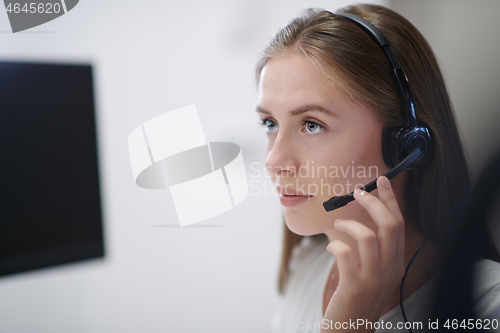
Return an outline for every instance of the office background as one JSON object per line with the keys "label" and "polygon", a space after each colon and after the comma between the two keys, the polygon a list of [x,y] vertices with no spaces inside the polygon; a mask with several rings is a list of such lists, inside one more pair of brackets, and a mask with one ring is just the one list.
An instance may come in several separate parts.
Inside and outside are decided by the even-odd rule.
{"label": "office background", "polygon": [[[198,228],[175,228],[177,217],[168,190],[142,190],[134,184],[127,148],[128,133],[141,123],[165,112],[195,103],[208,141],[232,141],[242,148],[249,181],[257,179],[262,187],[266,181],[263,176],[258,177],[255,168],[263,169],[265,137],[255,112],[257,94],[254,73],[256,56],[276,30],[306,7],[320,7],[333,10],[352,2],[348,1],[251,0],[239,1],[109,1],[83,0],[71,11],[56,20],[23,32],[11,34],[6,11],[0,10],[0,60],[18,60],[64,63],[91,63],[94,67],[95,90],[104,215],[106,257],[0,278],[0,332],[261,332],[269,332],[269,323],[276,298],[281,239],[281,208],[277,196],[256,193],[252,187],[246,200],[230,211],[201,223]],[[499,93],[500,23],[495,17],[500,10],[500,2],[494,0],[386,1],[369,1],[385,5],[399,12],[417,26],[430,43],[438,58],[449,89],[474,176],[500,141],[500,97]],[[190,124],[178,124],[188,131]]]}

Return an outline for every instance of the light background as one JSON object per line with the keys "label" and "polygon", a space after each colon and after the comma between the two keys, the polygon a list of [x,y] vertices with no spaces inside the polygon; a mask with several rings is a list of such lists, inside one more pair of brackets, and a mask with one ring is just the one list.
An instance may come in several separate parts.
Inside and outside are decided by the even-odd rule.
{"label": "light background", "polygon": [[[0,10],[0,59],[94,64],[94,72],[104,211],[106,256],[104,260],[94,260],[0,278],[0,333],[41,332],[269,332],[269,322],[277,295],[277,280],[281,241],[281,209],[277,196],[258,194],[251,186],[248,198],[234,209],[191,228],[176,228],[177,218],[169,191],[142,189],[134,185],[127,147],[127,135],[141,123],[165,112],[195,103],[208,141],[231,141],[241,146],[250,182],[258,173],[249,165],[255,161],[263,169],[265,135],[257,124],[254,67],[257,55],[276,30],[306,7],[320,7],[332,10],[350,3],[346,1],[252,0],[238,1],[112,1],[82,0],[73,10],[60,18],[24,32],[12,34],[5,10]],[[427,0],[423,1],[372,1],[391,7],[405,16],[423,32],[440,60],[471,162],[472,172],[476,173],[500,140],[497,127],[500,123],[499,93],[500,23],[496,16],[500,9],[500,1]],[[190,124],[178,124],[188,131]]]}

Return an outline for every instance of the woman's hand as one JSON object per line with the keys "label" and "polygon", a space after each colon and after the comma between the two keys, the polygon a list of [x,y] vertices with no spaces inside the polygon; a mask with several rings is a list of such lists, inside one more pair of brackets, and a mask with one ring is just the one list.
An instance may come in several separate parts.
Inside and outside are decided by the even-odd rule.
{"label": "woman's hand", "polygon": [[[389,181],[384,175],[377,179],[379,198],[364,191],[356,190],[354,196],[355,200],[368,211],[378,228],[376,232],[356,220],[335,220],[335,228],[348,234],[357,242],[357,251],[338,239],[330,242],[327,248],[335,257],[339,272],[339,284],[331,299],[326,311],[321,332],[331,332],[338,331],[335,327],[335,323],[346,323],[361,321],[374,323],[378,321],[390,297],[403,276],[405,271],[404,260],[405,243],[404,234],[404,221]],[[356,331],[372,332],[376,329],[367,329],[364,325]],[[339,330],[348,330],[354,327],[345,325]]]}

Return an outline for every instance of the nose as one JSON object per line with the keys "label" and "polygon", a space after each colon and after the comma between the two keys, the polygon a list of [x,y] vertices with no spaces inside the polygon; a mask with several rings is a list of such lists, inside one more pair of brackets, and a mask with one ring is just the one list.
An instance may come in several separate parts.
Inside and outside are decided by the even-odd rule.
{"label": "nose", "polygon": [[265,166],[271,177],[292,176],[298,171],[298,151],[291,137],[287,137],[284,131],[280,131],[271,147],[266,160]]}

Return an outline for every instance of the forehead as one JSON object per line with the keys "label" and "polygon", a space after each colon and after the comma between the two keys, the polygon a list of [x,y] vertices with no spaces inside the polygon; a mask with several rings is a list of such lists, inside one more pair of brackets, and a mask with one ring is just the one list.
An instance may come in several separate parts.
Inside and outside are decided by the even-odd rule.
{"label": "forehead", "polygon": [[331,111],[345,125],[351,123],[357,126],[378,127],[382,126],[375,115],[374,110],[367,106],[354,101],[339,89],[340,82],[332,73],[329,78],[316,66],[309,60],[299,54],[289,57],[273,58],[263,67],[259,83],[259,97],[257,110],[267,110],[274,116],[292,115],[291,111],[309,105],[318,105]]}
{"label": "forehead", "polygon": [[303,103],[305,98],[310,103],[317,103],[321,102],[326,103],[345,98],[336,86],[335,78],[329,78],[316,66],[308,59],[299,55],[290,56],[270,59],[263,69],[261,75],[259,83],[259,104],[292,104]]}

